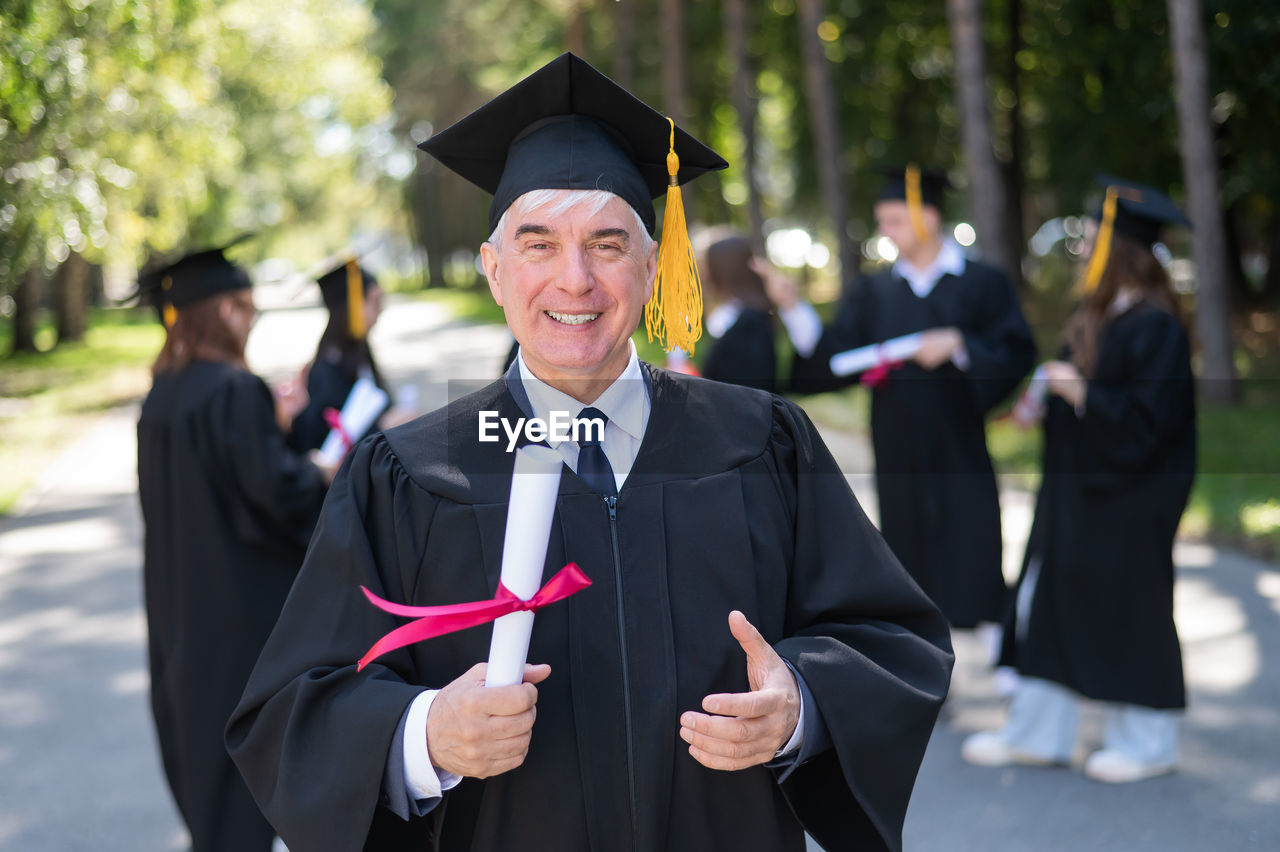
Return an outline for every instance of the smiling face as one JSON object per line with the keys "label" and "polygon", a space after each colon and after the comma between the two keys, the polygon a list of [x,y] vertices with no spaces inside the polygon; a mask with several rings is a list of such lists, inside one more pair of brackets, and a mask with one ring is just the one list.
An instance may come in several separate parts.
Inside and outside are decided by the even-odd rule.
{"label": "smiling face", "polygon": [[555,202],[525,209],[518,200],[506,211],[497,245],[487,241],[481,248],[482,262],[495,301],[504,308],[507,324],[519,343],[525,363],[538,378],[577,398],[594,386],[596,394],[621,374],[630,357],[630,337],[639,323],[651,294],[656,267],[656,251],[633,211],[623,200],[613,195],[598,211],[591,203],[576,204],[563,213],[554,211]]}

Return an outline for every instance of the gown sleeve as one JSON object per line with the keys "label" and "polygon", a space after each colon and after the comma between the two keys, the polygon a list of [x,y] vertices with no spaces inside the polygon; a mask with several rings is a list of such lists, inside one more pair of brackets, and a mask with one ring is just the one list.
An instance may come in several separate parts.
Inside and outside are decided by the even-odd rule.
{"label": "gown sleeve", "polygon": [[290,449],[275,419],[275,405],[270,391],[260,379],[247,372],[227,384],[210,408],[208,428],[213,439],[221,443],[220,468],[215,477],[229,483],[231,493],[226,502],[236,532],[246,540],[265,544],[285,536],[299,548],[305,547],[310,538],[326,488],[322,472],[304,456]]}
{"label": "gown sleeve", "polygon": [[354,447],[331,488],[306,558],[278,622],[261,655],[226,732],[227,747],[260,807],[290,848],[338,852],[364,849],[367,839],[427,830],[420,819],[406,823],[382,805],[382,780],[393,738],[406,708],[423,687],[414,684],[407,650],[388,654],[357,673],[356,662],[378,638],[400,624],[393,617],[371,606],[358,589],[362,585],[386,599],[405,600],[419,570],[436,500],[411,481],[380,435]]}
{"label": "gown sleeve", "polygon": [[853,285],[842,295],[835,320],[825,330],[811,357],[803,358],[797,352],[793,360],[789,387],[792,392],[806,394],[837,390],[857,382],[857,376],[839,377],[832,374],[829,361],[832,356],[846,350],[876,342],[871,339],[870,325],[871,297],[869,280],[863,280]]}
{"label": "gown sleeve", "polygon": [[985,415],[1003,400],[1032,369],[1036,354],[1034,340],[1024,317],[1015,291],[1009,279],[997,270],[985,271],[986,282],[977,322],[960,329],[969,361],[967,372],[976,408]]}
{"label": "gown sleeve", "polygon": [[337,364],[318,357],[308,371],[307,380],[308,404],[293,420],[289,442],[301,452],[320,448],[329,434],[330,428],[324,417],[324,411],[329,408],[342,409],[353,383],[345,378]]}
{"label": "gown sleeve", "polygon": [[862,511],[836,463],[803,412],[790,403],[777,402],[773,445],[782,482],[794,482],[795,554],[785,636],[774,648],[805,678],[834,747],[796,768],[780,783],[785,796],[807,830],[827,848],[898,848],[915,778],[939,710],[948,689],[953,660],[948,626],[940,613],[908,575]]}
{"label": "gown sleeve", "polygon": [[1131,319],[1123,354],[1125,363],[1116,371],[1099,369],[1099,375],[1088,383],[1082,424],[1085,458],[1090,459],[1098,469],[1122,474],[1140,472],[1151,464],[1166,435],[1170,418],[1194,416],[1188,412],[1179,410],[1179,402],[1192,397],[1189,341],[1181,323],[1169,313],[1158,309],[1149,309]]}

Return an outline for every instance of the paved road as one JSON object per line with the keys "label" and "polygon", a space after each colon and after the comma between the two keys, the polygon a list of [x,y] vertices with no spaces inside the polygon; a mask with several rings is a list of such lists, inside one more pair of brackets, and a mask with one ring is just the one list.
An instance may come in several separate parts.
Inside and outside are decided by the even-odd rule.
{"label": "paved road", "polygon": [[[23,500],[17,515],[0,523],[0,850],[127,852],[183,849],[185,837],[163,784],[147,704],[133,429],[137,410],[126,408],[110,413],[54,465]],[[1175,553],[1181,574],[1176,603],[1192,700],[1184,731],[1184,768],[1177,775],[1117,789],[1094,784],[1075,771],[1031,769],[990,770],[966,766],[957,755],[963,734],[1000,721],[1003,710],[973,636],[957,636],[958,664],[945,720],[934,733],[908,817],[906,844],[908,850],[1263,850],[1280,848],[1280,568],[1202,545],[1184,542]],[[391,382],[416,385],[425,407],[445,401],[454,376],[483,380],[495,374],[509,341],[504,330],[455,324],[434,304],[398,303],[374,331],[373,344]],[[283,378],[307,357],[324,320],[317,308],[298,307],[266,313],[251,339],[250,362],[267,375]],[[1030,497],[1010,490],[1004,494],[1009,562],[1015,562],[1030,519]],[[868,471],[865,443],[832,434],[827,439],[847,470]],[[850,481],[874,517],[870,477],[857,473]],[[1085,715],[1086,740],[1095,744],[1101,736],[1096,712]]]}

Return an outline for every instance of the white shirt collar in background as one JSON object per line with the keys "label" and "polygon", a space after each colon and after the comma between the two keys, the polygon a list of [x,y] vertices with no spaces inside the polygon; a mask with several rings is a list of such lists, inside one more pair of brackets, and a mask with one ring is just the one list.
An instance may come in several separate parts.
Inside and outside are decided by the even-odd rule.
{"label": "white shirt collar in background", "polygon": [[921,298],[926,297],[945,274],[960,276],[964,271],[966,259],[958,244],[950,240],[943,240],[937,256],[929,266],[922,270],[917,268],[904,259],[897,260],[893,267],[894,273],[906,280],[914,293]]}

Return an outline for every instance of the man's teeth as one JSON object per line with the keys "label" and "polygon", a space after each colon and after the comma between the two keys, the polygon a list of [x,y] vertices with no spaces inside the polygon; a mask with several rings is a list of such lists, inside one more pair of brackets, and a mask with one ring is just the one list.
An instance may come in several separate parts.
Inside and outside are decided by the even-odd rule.
{"label": "man's teeth", "polygon": [[576,314],[561,313],[549,310],[544,312],[550,317],[558,322],[571,325],[585,324],[594,320],[600,316],[600,313]]}

